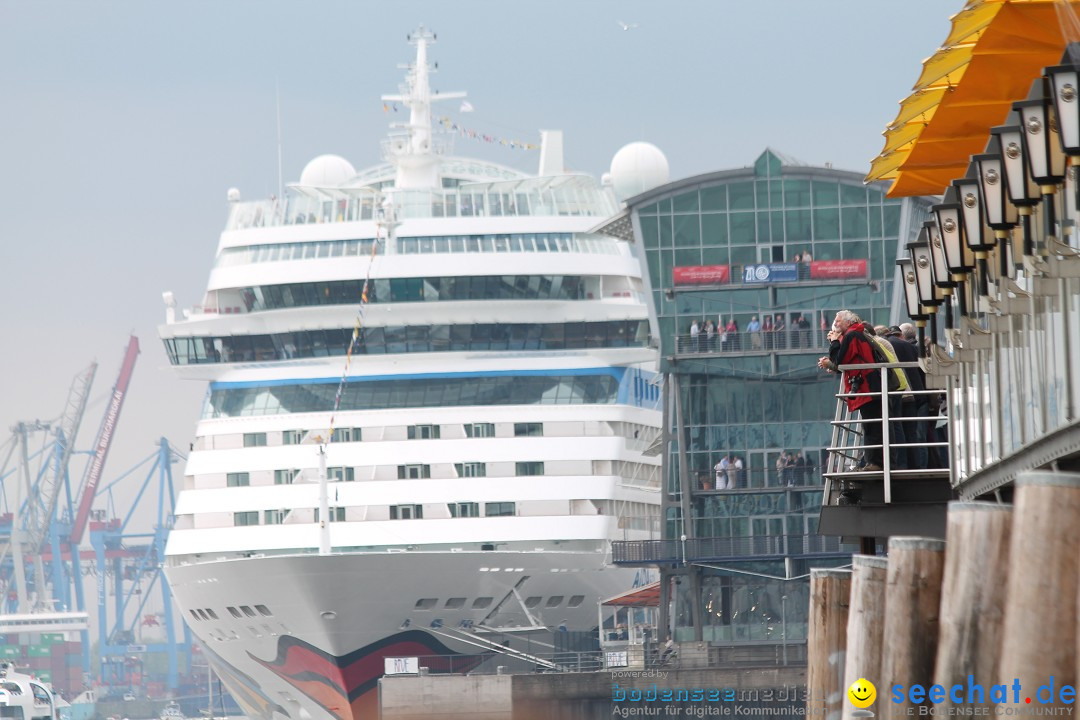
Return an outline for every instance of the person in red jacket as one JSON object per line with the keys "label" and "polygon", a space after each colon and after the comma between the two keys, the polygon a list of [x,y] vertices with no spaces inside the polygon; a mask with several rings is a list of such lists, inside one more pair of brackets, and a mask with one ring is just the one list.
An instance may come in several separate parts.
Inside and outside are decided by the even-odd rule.
{"label": "person in red jacket", "polygon": [[[874,332],[856,314],[848,310],[842,310],[837,313],[831,330],[827,336],[830,341],[829,355],[819,359],[818,367],[829,372],[836,372],[838,365],[874,364],[874,354],[863,332]],[[849,411],[859,410],[863,422],[864,444],[869,446],[882,444],[880,385],[880,373],[873,369],[856,369],[843,371],[843,388],[845,394],[851,394],[846,400]],[[882,448],[867,447],[859,470],[882,471]]]}

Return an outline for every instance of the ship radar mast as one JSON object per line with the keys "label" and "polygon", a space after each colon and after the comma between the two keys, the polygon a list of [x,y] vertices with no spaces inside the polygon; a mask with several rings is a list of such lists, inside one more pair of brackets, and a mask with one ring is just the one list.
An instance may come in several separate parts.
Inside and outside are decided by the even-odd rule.
{"label": "ship radar mast", "polygon": [[428,45],[436,40],[436,36],[421,26],[418,31],[409,34],[406,39],[417,48],[415,63],[399,66],[409,71],[398,95],[382,95],[383,102],[398,103],[409,109],[410,115],[408,123],[394,123],[390,125],[393,131],[384,145],[385,158],[397,167],[395,189],[418,189],[439,187],[438,158],[442,150],[434,146],[431,108],[433,103],[444,100],[464,98],[466,94],[462,92],[432,94],[430,87],[429,76],[435,69],[429,66],[427,55]]}

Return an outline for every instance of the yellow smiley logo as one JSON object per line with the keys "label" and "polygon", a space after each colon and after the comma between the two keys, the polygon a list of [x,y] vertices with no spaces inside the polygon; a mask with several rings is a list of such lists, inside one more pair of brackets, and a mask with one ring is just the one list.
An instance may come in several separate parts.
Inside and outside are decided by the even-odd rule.
{"label": "yellow smiley logo", "polygon": [[864,709],[873,704],[876,698],[876,690],[875,686],[864,678],[861,678],[851,685],[848,690],[848,697],[853,706],[857,708]]}

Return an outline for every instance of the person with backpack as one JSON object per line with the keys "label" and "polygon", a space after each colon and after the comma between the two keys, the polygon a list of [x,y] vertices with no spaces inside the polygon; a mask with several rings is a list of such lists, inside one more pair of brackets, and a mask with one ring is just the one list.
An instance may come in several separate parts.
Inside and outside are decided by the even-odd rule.
{"label": "person with backpack", "polygon": [[[882,444],[880,381],[880,372],[875,368],[843,370],[843,391],[848,397],[844,398],[850,412],[858,410],[863,421],[862,430],[866,449],[858,469],[866,471],[882,471],[882,448],[873,446]],[[830,342],[829,356],[820,357],[818,367],[829,372],[836,372],[839,365],[856,365],[871,364],[875,362],[875,347],[870,339],[870,331],[858,315],[849,310],[841,310],[836,314],[831,330],[827,336]]]}
{"label": "person with backpack", "polygon": [[[913,419],[928,416],[928,396],[922,393],[925,388],[925,376],[922,370],[918,367],[905,369],[908,385],[912,393],[902,396],[901,411],[904,440],[910,445],[906,449],[906,465],[907,469],[926,469],[928,461],[928,452],[926,444],[927,421]],[[918,362],[918,352],[915,346],[903,336],[902,326],[890,326],[886,333],[886,338],[893,347],[898,360],[902,362]]]}

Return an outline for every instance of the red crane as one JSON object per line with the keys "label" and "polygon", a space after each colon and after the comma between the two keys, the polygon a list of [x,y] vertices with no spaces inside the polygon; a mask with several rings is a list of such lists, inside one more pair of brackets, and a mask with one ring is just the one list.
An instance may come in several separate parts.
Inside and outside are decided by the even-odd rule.
{"label": "red crane", "polygon": [[131,336],[125,355],[117,382],[114,388],[96,440],[94,456],[85,471],[79,505],[72,527],[69,542],[77,546],[83,538],[96,492],[96,488],[101,478],[114,433],[139,351],[139,343],[137,337]]}

